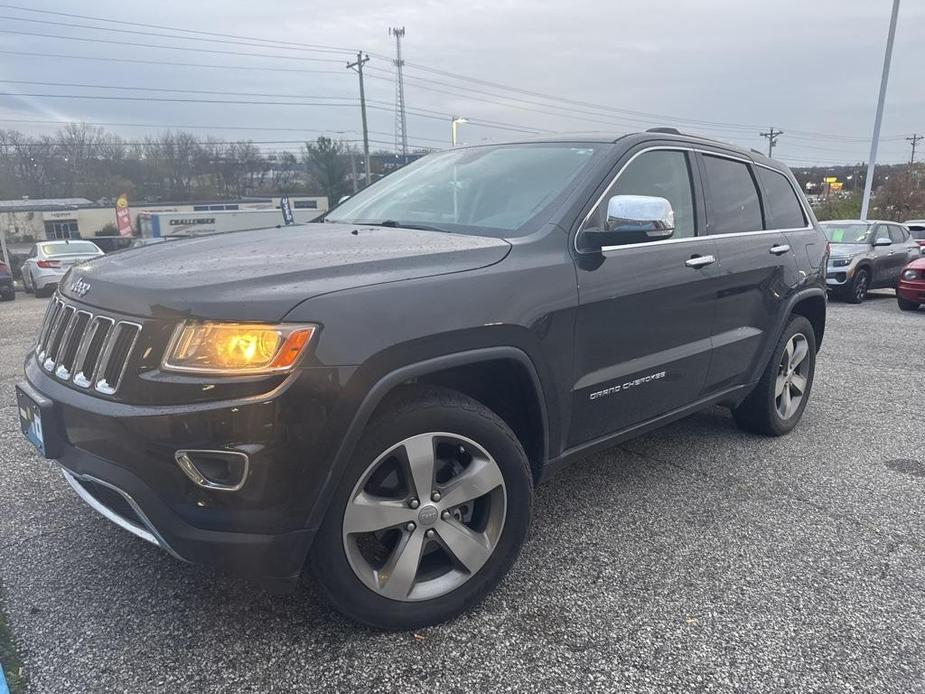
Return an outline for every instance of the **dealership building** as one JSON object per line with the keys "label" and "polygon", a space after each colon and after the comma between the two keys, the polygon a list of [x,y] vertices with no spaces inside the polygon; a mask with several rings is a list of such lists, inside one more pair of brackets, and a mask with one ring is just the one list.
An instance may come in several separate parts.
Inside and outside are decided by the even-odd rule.
{"label": "dealership building", "polygon": [[[7,244],[15,248],[38,241],[77,238],[91,239],[98,235],[117,234],[115,205],[102,205],[83,198],[43,199],[0,200],[0,232],[5,236]],[[154,215],[181,213],[187,219],[218,212],[241,211],[278,210],[282,219],[279,196],[227,201],[213,201],[149,203],[130,205],[132,227],[136,235],[143,235],[148,226],[144,221]],[[298,222],[319,215],[328,210],[328,201],[326,196],[290,196],[290,203]]]}

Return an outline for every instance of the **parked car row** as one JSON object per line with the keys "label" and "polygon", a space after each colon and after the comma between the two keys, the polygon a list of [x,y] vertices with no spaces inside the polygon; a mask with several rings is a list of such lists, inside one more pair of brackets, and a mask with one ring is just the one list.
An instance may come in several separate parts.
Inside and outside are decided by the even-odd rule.
{"label": "parked car row", "polygon": [[[900,307],[906,310],[915,310],[925,298],[915,287],[909,289],[907,285],[918,282],[921,276],[915,266],[925,253],[925,222],[914,232],[906,225],[895,222],[874,220],[831,220],[820,223],[831,245],[826,277],[827,289],[832,297],[854,303],[862,303],[870,289],[887,288],[896,289]],[[898,293],[900,285],[904,286],[905,298]]]}

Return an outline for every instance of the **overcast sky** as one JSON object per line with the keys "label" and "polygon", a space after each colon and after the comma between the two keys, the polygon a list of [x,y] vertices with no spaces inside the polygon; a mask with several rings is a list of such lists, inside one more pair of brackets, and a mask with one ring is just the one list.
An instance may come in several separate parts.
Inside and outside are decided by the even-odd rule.
{"label": "overcast sky", "polygon": [[[162,0],[158,2],[20,0],[21,7],[264,39],[370,52],[367,89],[372,148],[393,148],[394,42],[388,35],[389,25],[404,25],[409,144],[443,148],[449,143],[451,113],[478,121],[459,126],[460,142],[512,139],[523,134],[497,124],[529,130],[625,132],[663,124],[765,150],[767,145],[757,132],[770,126],[785,130],[775,154],[792,165],[861,161],[867,157],[892,0],[571,0],[551,3],[543,0],[267,0]],[[327,133],[358,140],[360,127],[356,75],[344,68],[346,53],[287,49],[224,36],[169,38],[173,31],[32,12],[0,7],[0,79],[17,81],[0,86],[0,126],[38,133],[54,131],[54,124],[12,121],[78,121],[125,124],[109,127],[131,141],[172,125],[225,139],[254,139],[266,150],[297,147],[295,142]],[[902,0],[884,121],[880,162],[908,160],[907,135],[925,132],[925,86],[922,71],[925,37],[925,2]],[[422,70],[423,66],[509,87],[502,89]],[[275,102],[244,104],[157,101],[153,98]],[[510,87],[590,104],[586,107],[510,91]],[[129,88],[223,92],[219,94],[162,91],[134,91]],[[108,99],[54,98],[76,94],[115,97]],[[119,90],[67,85],[105,85]],[[104,26],[108,31],[73,26]]]}

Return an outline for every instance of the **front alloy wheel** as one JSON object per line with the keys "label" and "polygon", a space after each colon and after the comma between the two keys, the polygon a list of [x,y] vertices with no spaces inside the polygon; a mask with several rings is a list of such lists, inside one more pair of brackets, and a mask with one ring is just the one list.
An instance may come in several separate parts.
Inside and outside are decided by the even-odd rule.
{"label": "front alloy wheel", "polygon": [[496,462],[486,450],[467,437],[448,433],[424,433],[405,439],[382,454],[369,466],[355,487],[345,510],[343,524],[343,542],[351,568],[365,585],[386,598],[403,601],[427,600],[445,595],[459,587],[481,569],[496,547],[504,526],[506,495],[504,480]]}
{"label": "front alloy wheel", "polygon": [[532,500],[532,475],[524,447],[504,420],[481,403],[457,391],[435,386],[405,385],[388,397],[364,432],[334,494],[311,548],[310,565],[324,596],[337,609],[357,621],[385,629],[409,629],[446,621],[480,602],[504,576],[515,561],[527,534]]}

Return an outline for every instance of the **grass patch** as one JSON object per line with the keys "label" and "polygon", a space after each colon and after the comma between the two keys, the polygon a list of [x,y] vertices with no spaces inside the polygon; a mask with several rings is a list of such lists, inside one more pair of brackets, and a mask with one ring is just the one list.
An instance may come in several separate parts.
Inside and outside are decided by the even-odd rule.
{"label": "grass patch", "polygon": [[10,694],[23,694],[26,690],[26,681],[25,670],[16,650],[6,613],[4,608],[2,587],[0,589],[0,665],[6,678]]}

